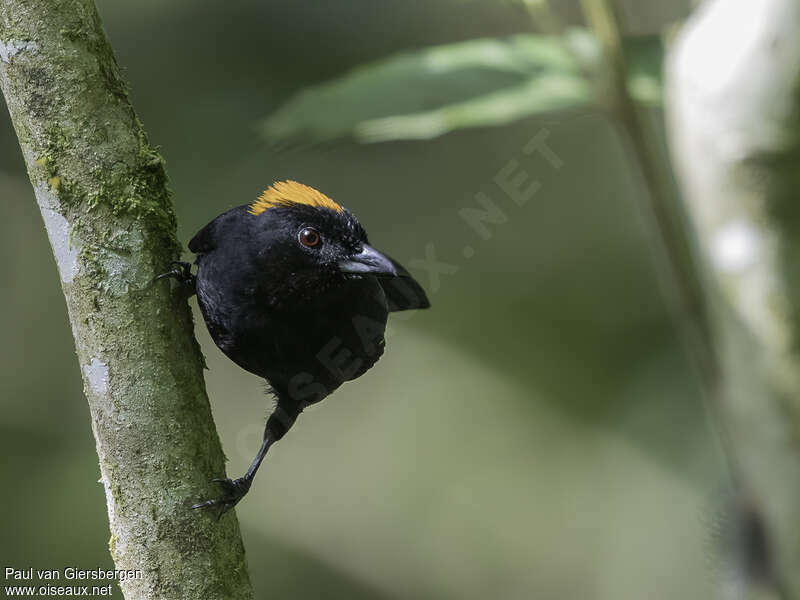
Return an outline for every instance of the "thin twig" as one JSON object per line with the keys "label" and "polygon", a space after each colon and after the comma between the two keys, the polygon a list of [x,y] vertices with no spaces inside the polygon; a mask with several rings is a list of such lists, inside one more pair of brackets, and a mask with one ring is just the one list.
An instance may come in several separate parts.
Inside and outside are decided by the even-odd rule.
{"label": "thin twig", "polygon": [[734,483],[738,483],[735,459],[725,421],[718,412],[722,410],[718,395],[722,393],[720,365],[712,335],[711,320],[702,286],[703,277],[698,264],[693,258],[692,242],[684,225],[684,214],[661,151],[645,115],[631,97],[628,87],[628,72],[623,48],[619,13],[609,0],[581,0],[586,20],[602,46],[607,72],[603,73],[610,81],[608,100],[609,107],[623,129],[648,191],[642,202],[643,211],[653,234],[653,248],[662,290],[669,311],[677,328],[680,343],[708,401],[705,405],[713,417],[712,422],[717,428],[725,453],[729,476]]}

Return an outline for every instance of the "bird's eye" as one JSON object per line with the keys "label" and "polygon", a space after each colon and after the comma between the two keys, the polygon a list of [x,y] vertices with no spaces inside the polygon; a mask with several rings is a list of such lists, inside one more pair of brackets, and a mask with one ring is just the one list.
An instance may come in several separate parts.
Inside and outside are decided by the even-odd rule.
{"label": "bird's eye", "polygon": [[306,227],[299,231],[298,236],[299,242],[304,246],[310,248],[315,248],[319,247],[321,240],[319,233],[314,228]]}

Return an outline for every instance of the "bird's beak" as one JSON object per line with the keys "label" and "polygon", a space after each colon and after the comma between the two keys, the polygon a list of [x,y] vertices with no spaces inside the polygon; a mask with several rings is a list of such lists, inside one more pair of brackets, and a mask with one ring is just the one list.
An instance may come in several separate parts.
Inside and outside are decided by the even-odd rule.
{"label": "bird's beak", "polygon": [[370,274],[378,276],[397,276],[398,272],[394,264],[390,259],[367,244],[364,244],[362,251],[338,262],[339,270],[344,273],[355,274]]}

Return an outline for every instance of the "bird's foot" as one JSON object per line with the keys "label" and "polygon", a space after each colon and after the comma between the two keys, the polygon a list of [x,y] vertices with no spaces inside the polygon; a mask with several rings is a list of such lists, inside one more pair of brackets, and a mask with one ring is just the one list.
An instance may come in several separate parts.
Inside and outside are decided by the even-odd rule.
{"label": "bird's foot", "polygon": [[182,285],[194,290],[196,283],[196,276],[191,273],[191,264],[187,262],[175,261],[171,263],[172,269],[155,277],[155,280],[159,280],[165,278],[174,278]]}
{"label": "bird's foot", "polygon": [[233,480],[226,478],[215,478],[210,481],[219,483],[225,492],[223,496],[195,504],[190,508],[195,509],[210,508],[217,511],[217,519],[221,518],[223,514],[232,508],[246,495],[250,488],[252,480],[243,477]]}

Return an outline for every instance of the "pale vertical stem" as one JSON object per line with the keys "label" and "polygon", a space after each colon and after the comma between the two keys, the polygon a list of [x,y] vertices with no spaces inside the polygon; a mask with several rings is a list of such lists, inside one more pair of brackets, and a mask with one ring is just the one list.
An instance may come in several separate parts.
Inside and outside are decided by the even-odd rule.
{"label": "pale vertical stem", "polygon": [[759,572],[744,573],[747,585],[756,584],[755,576],[783,598],[800,598],[800,319],[800,202],[800,35],[800,3],[796,0],[715,0],[705,3],[682,30],[670,52],[667,68],[667,115],[671,152],[708,272],[707,292],[724,388],[721,413],[749,505],[762,519],[766,542],[760,556]]}

